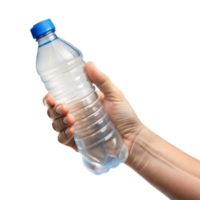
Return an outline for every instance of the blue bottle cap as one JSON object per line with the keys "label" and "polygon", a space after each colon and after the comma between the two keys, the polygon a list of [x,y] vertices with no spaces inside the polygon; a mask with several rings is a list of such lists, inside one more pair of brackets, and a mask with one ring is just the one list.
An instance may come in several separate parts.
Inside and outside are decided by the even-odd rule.
{"label": "blue bottle cap", "polygon": [[30,30],[34,39],[50,31],[55,29],[55,27],[52,21],[50,20],[52,19],[46,19],[48,20],[44,20],[34,25],[32,29]]}

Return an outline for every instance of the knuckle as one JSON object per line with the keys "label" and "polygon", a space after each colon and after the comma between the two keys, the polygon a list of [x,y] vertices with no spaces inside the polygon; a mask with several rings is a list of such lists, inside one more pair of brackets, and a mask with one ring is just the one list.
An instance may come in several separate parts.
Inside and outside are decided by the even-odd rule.
{"label": "knuckle", "polygon": [[59,133],[58,136],[58,142],[62,144],[63,144],[63,140],[61,136],[61,133]]}
{"label": "knuckle", "polygon": [[47,111],[47,114],[50,119],[51,117],[51,111],[50,107]]}
{"label": "knuckle", "polygon": [[73,148],[75,141],[72,139],[71,139],[68,144],[67,146],[71,147],[72,148]]}
{"label": "knuckle", "polygon": [[55,108],[52,110],[53,116],[57,116],[58,115],[56,111],[56,105]]}
{"label": "knuckle", "polygon": [[57,127],[55,119],[52,123],[52,128],[56,131],[57,131]]}
{"label": "knuckle", "polygon": [[62,130],[63,126],[64,127],[62,118],[61,118],[54,120],[52,124],[53,129],[58,132],[61,130]]}
{"label": "knuckle", "polygon": [[63,118],[60,118],[58,121],[58,127],[61,129],[63,126]]}
{"label": "knuckle", "polygon": [[66,144],[65,137],[63,133],[64,132],[60,132],[58,135],[58,142],[62,144]]}

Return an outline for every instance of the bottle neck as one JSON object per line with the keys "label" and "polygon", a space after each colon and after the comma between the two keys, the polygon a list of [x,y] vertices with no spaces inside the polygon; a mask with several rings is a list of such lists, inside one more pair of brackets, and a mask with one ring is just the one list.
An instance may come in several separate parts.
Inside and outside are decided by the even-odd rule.
{"label": "bottle neck", "polygon": [[47,34],[41,35],[41,36],[37,38],[37,40],[39,47],[43,46],[49,43],[58,38],[55,33],[55,30],[53,30],[46,33]]}

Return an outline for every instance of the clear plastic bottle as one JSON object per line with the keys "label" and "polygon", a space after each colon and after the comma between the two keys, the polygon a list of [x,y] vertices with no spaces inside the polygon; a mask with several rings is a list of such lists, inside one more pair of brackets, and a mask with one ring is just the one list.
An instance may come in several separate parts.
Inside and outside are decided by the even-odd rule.
{"label": "clear plastic bottle", "polygon": [[88,78],[85,69],[85,63],[83,60],[83,55],[79,49],[55,35],[55,27],[50,19],[39,22],[38,24],[34,25],[31,31],[33,38],[37,40],[38,44],[38,50],[36,64],[37,71],[47,90],[55,97],[56,103],[63,102],[67,103],[70,113],[74,115],[76,119],[74,139],[80,153],[82,154],[83,162],[88,170],[95,174],[100,174],[108,172],[110,168],[114,168],[127,159],[128,155],[128,151],[126,145],[124,144],[121,136],[108,116],[101,104],[94,87]]}

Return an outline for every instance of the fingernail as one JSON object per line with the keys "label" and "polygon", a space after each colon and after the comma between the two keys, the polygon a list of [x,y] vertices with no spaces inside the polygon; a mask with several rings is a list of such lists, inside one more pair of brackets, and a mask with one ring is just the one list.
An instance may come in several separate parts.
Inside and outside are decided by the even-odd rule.
{"label": "fingernail", "polygon": [[46,97],[43,101],[44,106],[48,108],[50,107],[48,103],[47,104],[47,99]]}
{"label": "fingernail", "polygon": [[66,124],[68,124],[67,116],[66,115],[63,119],[63,122]]}
{"label": "fingernail", "polygon": [[60,104],[58,107],[57,105],[56,112],[59,114],[63,114],[62,106]]}
{"label": "fingernail", "polygon": [[65,131],[66,136],[67,135],[69,135],[69,132],[67,128]]}

